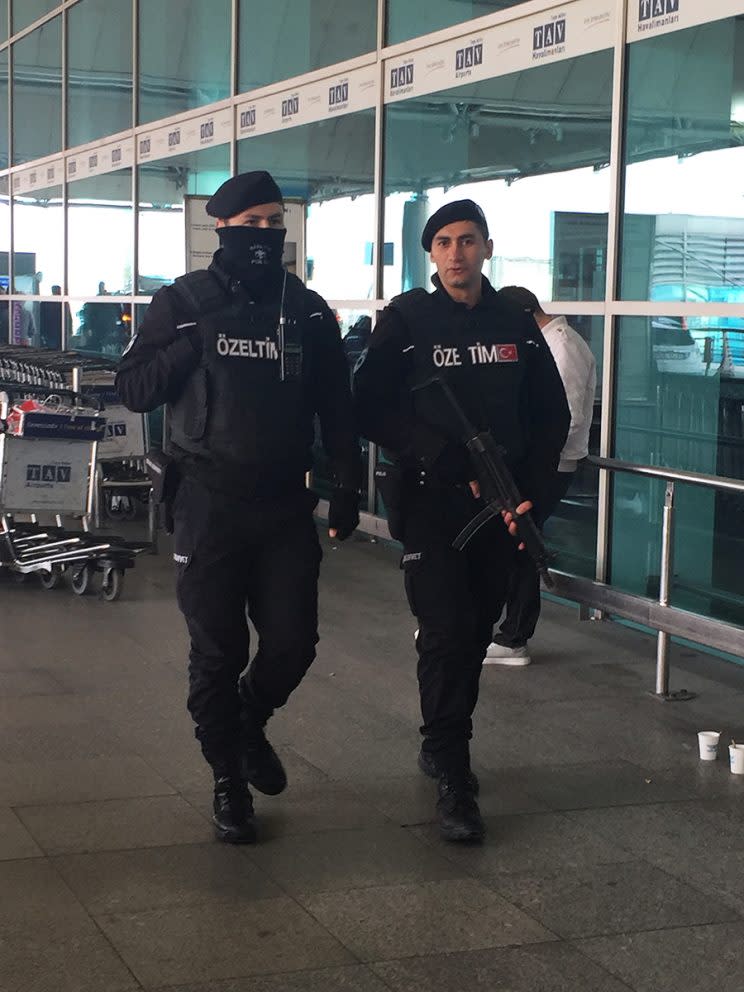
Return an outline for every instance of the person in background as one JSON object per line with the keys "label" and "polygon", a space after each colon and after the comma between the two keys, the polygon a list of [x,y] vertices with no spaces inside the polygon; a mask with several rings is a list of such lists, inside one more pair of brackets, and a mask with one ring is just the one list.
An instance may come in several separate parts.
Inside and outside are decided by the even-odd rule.
{"label": "person in background", "polygon": [[[587,456],[596,387],[596,362],[591,350],[584,340],[567,322],[564,316],[551,317],[543,310],[535,294],[523,287],[510,286],[500,289],[499,296],[531,314],[550,350],[564,386],[571,416],[571,421],[565,445],[561,453],[557,472],[543,497],[537,522],[542,526],[566,494],[576,473],[579,462]],[[484,665],[527,666],[531,660],[528,645],[537,625],[541,607],[539,576],[530,556],[520,555],[515,558],[505,603],[505,617],[487,650]]]}

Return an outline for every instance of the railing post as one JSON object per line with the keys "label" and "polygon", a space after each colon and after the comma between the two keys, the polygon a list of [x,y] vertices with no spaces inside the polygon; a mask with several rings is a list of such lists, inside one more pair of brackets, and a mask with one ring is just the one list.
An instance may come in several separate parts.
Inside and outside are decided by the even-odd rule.
{"label": "railing post", "polygon": [[[662,524],[659,600],[660,607],[668,607],[673,576],[674,541],[675,485],[674,481],[668,480],[666,484]],[[662,701],[682,701],[694,698],[694,694],[690,693],[683,689],[671,694],[669,690],[669,658],[670,636],[665,630],[659,630],[657,636],[657,660],[655,697]]]}

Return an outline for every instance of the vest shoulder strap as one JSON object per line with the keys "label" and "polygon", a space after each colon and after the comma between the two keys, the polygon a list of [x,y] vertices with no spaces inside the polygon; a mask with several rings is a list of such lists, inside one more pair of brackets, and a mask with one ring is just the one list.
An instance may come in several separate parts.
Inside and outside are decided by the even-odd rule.
{"label": "vest shoulder strap", "polygon": [[416,288],[393,298],[389,303],[389,307],[394,310],[402,317],[409,339],[413,341],[421,324],[422,312],[430,300],[430,294],[421,288]]}
{"label": "vest shoulder strap", "polygon": [[424,288],[416,288],[392,298],[389,305],[403,316],[407,323],[411,322],[423,302],[429,299],[429,294]]}
{"label": "vest shoulder strap", "polygon": [[223,306],[226,300],[226,293],[217,280],[208,270],[198,270],[178,277],[174,282],[171,289],[178,298],[179,303],[187,308],[189,312],[203,316],[216,310]]}

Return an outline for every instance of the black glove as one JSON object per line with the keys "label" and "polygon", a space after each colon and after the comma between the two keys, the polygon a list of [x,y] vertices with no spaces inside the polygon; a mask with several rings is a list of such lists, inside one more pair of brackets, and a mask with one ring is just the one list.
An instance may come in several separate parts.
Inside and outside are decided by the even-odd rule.
{"label": "black glove", "polygon": [[333,492],[329,501],[328,522],[330,530],[337,530],[336,538],[341,541],[349,537],[359,524],[359,494],[354,490],[337,487]]}
{"label": "black glove", "polygon": [[431,474],[436,481],[447,484],[462,483],[467,483],[475,478],[475,471],[469,454],[464,445],[449,441],[431,466]]}

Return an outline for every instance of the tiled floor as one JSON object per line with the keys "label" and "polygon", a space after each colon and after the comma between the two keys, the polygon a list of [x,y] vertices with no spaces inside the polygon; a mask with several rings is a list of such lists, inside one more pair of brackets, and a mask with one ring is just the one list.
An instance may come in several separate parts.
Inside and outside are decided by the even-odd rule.
{"label": "tiled floor", "polygon": [[322,585],[322,637],[317,664],[269,729],[289,771],[290,787],[280,798],[257,797],[261,843],[248,849],[220,846],[211,839],[210,784],[184,708],[186,640],[174,599],[169,556],[140,559],[118,604],[1,581],[0,586],[0,987],[3,992],[444,992],[743,992],[744,983],[744,780],[730,775],[723,756],[713,766],[698,763],[695,731],[706,728],[744,739],[744,669],[680,648],[675,649],[673,683],[700,693],[693,702],[660,705],[645,694],[653,684],[653,640],[615,625],[579,623],[575,610],[548,603],[533,648],[535,664],[523,670],[484,669],[473,752],[489,834],[482,848],[445,846],[433,826],[434,786],[416,771],[418,710],[412,630],[394,550],[359,537],[337,548],[326,543]]}

